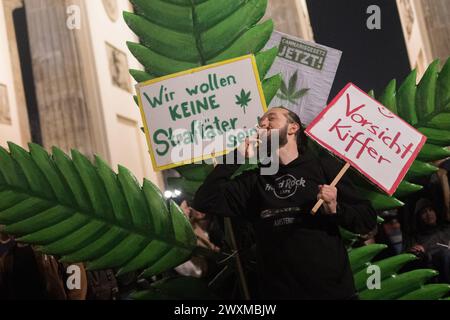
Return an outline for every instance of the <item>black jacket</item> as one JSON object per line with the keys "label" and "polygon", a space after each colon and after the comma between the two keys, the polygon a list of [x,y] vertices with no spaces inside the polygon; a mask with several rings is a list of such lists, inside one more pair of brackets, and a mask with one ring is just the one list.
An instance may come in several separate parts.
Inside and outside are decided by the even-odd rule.
{"label": "black jacket", "polygon": [[338,211],[336,215],[325,215],[320,210],[315,217],[310,214],[311,209],[317,201],[318,185],[330,183],[342,166],[328,156],[325,161],[308,153],[299,157],[287,165],[281,165],[277,174],[270,176],[261,176],[259,169],[245,172],[233,180],[229,179],[240,165],[218,165],[208,177],[196,194],[193,206],[199,211],[227,216],[242,216],[251,221],[255,227],[256,237],[258,272],[262,297],[269,299],[348,299],[355,296],[353,277],[345,247],[341,238],[338,225],[357,233],[367,233],[376,227],[376,214],[369,202],[360,198],[348,179],[344,177],[338,185]]}

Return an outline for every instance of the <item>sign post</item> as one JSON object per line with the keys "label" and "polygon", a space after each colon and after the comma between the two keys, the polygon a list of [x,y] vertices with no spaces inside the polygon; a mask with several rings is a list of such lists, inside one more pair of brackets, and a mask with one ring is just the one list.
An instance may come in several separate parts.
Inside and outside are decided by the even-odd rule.
{"label": "sign post", "polygon": [[[333,182],[334,187],[345,172],[351,165],[387,194],[392,195],[406,174],[409,168],[426,141],[426,137],[399,117],[354,85],[349,83],[319,115],[304,132],[310,137],[335,155],[346,161],[346,164]],[[313,209],[318,210],[317,206]]]}

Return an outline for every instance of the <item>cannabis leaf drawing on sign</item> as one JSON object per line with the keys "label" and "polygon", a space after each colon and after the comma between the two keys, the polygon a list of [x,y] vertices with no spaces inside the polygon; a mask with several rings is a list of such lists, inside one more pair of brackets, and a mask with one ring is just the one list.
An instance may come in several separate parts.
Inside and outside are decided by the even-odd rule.
{"label": "cannabis leaf drawing on sign", "polygon": [[236,99],[236,105],[241,107],[242,109],[243,107],[244,115],[246,112],[246,106],[247,108],[249,103],[252,99],[250,98],[251,92],[252,91],[247,92],[243,89],[242,89],[239,96],[237,95],[235,95]]}
{"label": "cannabis leaf drawing on sign", "polygon": [[304,88],[297,91],[296,89],[298,77],[297,70],[292,76],[289,81],[289,88],[286,84],[284,80],[283,79],[281,85],[280,89],[281,93],[277,94],[277,97],[281,99],[281,100],[285,100],[293,104],[296,104],[298,99],[306,95],[307,93],[310,89],[308,88]]}

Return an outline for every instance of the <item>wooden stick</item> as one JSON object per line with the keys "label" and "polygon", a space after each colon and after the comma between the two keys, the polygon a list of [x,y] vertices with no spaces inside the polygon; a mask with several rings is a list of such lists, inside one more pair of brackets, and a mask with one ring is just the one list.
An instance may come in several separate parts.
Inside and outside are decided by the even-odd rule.
{"label": "wooden stick", "polygon": [[[350,164],[347,162],[337,175],[332,182],[330,186],[335,187],[340,180],[346,172],[350,167]],[[317,201],[317,202],[311,211],[314,216],[322,205],[324,201],[321,199]]]}
{"label": "wooden stick", "polygon": [[244,296],[244,300],[250,300],[250,296],[249,291],[247,284],[246,278],[244,272],[241,261],[238,251],[237,244],[236,242],[232,224],[231,219],[226,217],[224,220],[225,220],[225,227],[228,228],[229,233],[230,237],[232,250],[236,253],[235,260],[238,272],[238,276],[240,281],[241,288],[243,291]]}

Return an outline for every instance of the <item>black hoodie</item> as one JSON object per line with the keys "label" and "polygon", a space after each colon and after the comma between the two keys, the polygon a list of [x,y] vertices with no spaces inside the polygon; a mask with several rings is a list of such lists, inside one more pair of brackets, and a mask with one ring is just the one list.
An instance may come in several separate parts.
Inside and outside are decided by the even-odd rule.
{"label": "black hoodie", "polygon": [[338,185],[338,209],[336,215],[325,215],[321,209],[314,217],[310,212],[317,200],[318,185],[329,184],[343,165],[330,158],[320,159],[309,153],[305,153],[287,165],[281,165],[277,174],[269,176],[262,176],[259,169],[247,171],[232,180],[230,178],[240,165],[218,165],[208,177],[195,195],[194,206],[199,211],[227,216],[238,216],[245,217],[253,223],[256,233],[257,261],[259,279],[262,297],[268,299],[349,299],[355,297],[355,291],[352,274],[347,253],[340,235],[339,226],[357,233],[366,234],[376,227],[376,214],[369,202],[360,198],[348,179],[344,177]]}

